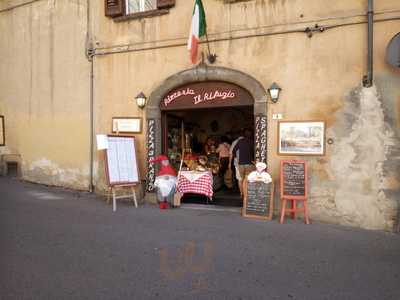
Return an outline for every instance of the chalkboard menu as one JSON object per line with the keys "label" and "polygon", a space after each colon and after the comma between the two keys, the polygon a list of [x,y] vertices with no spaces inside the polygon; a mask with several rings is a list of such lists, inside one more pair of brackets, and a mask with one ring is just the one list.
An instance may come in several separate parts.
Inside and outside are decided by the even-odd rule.
{"label": "chalkboard menu", "polygon": [[109,186],[112,186],[124,184],[133,184],[139,182],[139,176],[136,157],[135,141],[134,137],[130,136],[118,136],[108,135],[108,147],[106,150],[106,170],[108,182]]}
{"label": "chalkboard menu", "polygon": [[307,198],[307,168],[306,161],[300,160],[282,160],[281,163],[281,198],[300,199]]}
{"label": "chalkboard menu", "polygon": [[242,215],[246,217],[254,218],[258,219],[271,220],[273,211],[273,182],[267,184],[261,181],[249,182],[246,180],[244,183],[244,202],[242,211]]}

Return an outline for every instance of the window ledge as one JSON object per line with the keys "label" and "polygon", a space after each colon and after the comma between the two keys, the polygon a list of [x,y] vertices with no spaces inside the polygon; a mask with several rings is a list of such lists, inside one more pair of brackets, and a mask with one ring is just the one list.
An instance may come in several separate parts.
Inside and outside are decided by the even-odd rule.
{"label": "window ledge", "polygon": [[169,9],[157,9],[153,10],[147,11],[142,12],[134,13],[127,15],[114,18],[112,19],[116,22],[121,22],[126,21],[139,19],[153,17],[162,15],[167,14],[169,13]]}

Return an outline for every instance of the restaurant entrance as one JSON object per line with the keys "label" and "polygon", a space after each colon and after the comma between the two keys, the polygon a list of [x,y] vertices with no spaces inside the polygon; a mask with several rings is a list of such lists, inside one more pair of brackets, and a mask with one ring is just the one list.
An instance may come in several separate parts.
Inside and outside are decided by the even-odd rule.
{"label": "restaurant entrance", "polygon": [[[211,66],[204,64],[200,64],[194,67],[172,75],[164,80],[150,95],[145,109],[146,119],[147,170],[146,183],[146,201],[155,202],[154,185],[157,169],[153,161],[156,156],[162,154],[168,154],[176,169],[180,169],[180,162],[185,161],[181,158],[190,158],[186,161],[190,164],[195,154],[206,154],[204,140],[210,135],[214,140],[215,148],[221,143],[223,135],[230,142],[241,129],[247,127],[253,131],[254,145],[254,160],[267,163],[268,145],[267,132],[267,93],[262,84],[253,77],[240,71],[219,66]],[[202,193],[208,196],[218,196],[218,190],[214,195],[212,187]],[[208,162],[202,157],[201,161],[197,161],[201,170]],[[198,174],[192,174],[188,171],[189,180],[196,180]],[[213,180],[205,176],[201,179],[210,185]],[[189,186],[192,181],[185,181]],[[214,182],[217,186],[218,179]]]}
{"label": "restaurant entrance", "polygon": [[182,169],[185,170],[202,171],[206,170],[212,173],[212,179],[213,198],[209,199],[203,195],[190,194],[182,196],[182,203],[197,203],[202,204],[206,203],[225,206],[242,206],[242,202],[235,175],[235,166],[231,164],[231,173],[229,170],[229,147],[242,133],[244,129],[249,129],[253,132],[254,121],[253,106],[232,106],[234,107],[193,109],[170,111],[162,113],[163,126],[163,153],[167,154],[171,163],[176,170]]}
{"label": "restaurant entrance", "polygon": [[244,129],[254,131],[254,109],[252,96],[244,89],[234,84],[216,81],[210,82],[192,83],[178,88],[168,93],[160,104],[162,125],[162,152],[168,155],[170,161],[176,170],[182,170],[189,176],[197,177],[202,172],[207,172],[212,175],[212,197],[201,193],[185,193],[182,199],[182,203],[206,203],[227,206],[243,206],[235,175],[235,168],[233,163],[229,165],[229,147],[238,137],[242,136]]}

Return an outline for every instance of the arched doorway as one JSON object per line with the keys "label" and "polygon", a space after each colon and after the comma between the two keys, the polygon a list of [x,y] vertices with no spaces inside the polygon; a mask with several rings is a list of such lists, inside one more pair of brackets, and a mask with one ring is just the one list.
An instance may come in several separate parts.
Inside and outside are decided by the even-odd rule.
{"label": "arched doorway", "polygon": [[[229,83],[237,86],[248,92],[251,96],[253,103],[254,128],[255,136],[255,160],[267,162],[267,93],[263,86],[254,78],[249,75],[239,71],[227,68],[210,66],[205,64],[201,64],[193,68],[183,71],[169,77],[156,89],[150,95],[146,109],[146,121],[147,129],[146,134],[148,151],[147,152],[147,162],[156,156],[162,153],[162,113],[160,105],[166,95],[173,90],[188,84],[206,82],[212,81]],[[148,171],[146,185],[147,192],[152,192],[154,189],[155,172],[154,165],[147,163]]]}

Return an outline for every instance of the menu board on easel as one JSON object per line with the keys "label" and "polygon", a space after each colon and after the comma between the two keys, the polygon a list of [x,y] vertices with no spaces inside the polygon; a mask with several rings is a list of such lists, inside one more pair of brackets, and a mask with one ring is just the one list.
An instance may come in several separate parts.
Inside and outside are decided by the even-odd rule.
{"label": "menu board on easel", "polygon": [[281,171],[280,175],[281,181],[281,198],[296,199],[302,199],[307,198],[308,191],[307,186],[307,166],[306,161],[302,160],[281,160]]}
{"label": "menu board on easel", "polygon": [[121,185],[130,184],[135,184],[139,182],[139,175],[138,171],[137,162],[135,142],[135,138],[131,136],[124,136],[108,135],[108,147],[105,152],[106,173],[109,186]]}
{"label": "menu board on easel", "polygon": [[244,182],[244,198],[243,202],[242,215],[246,217],[263,220],[271,220],[273,216],[273,197],[274,191],[273,182],[265,183],[261,181],[249,182],[248,183],[247,178]]}

